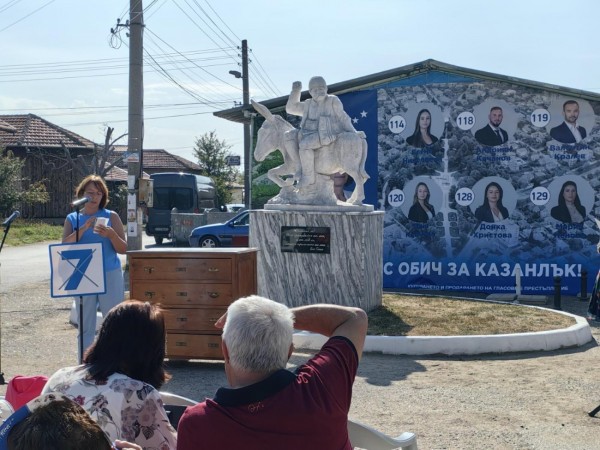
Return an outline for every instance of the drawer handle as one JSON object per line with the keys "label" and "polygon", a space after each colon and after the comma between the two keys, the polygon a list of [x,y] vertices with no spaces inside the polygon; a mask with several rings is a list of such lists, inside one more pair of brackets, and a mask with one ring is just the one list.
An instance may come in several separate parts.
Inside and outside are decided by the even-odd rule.
{"label": "drawer handle", "polygon": [[215,267],[211,267],[207,270],[210,272],[218,272],[219,270],[219,269]]}
{"label": "drawer handle", "polygon": [[217,292],[210,292],[208,293],[209,297],[214,298],[215,298],[219,297],[219,293]]}
{"label": "drawer handle", "polygon": [[187,347],[187,342],[181,341],[176,341],[175,344],[176,347]]}
{"label": "drawer handle", "polygon": [[187,297],[188,295],[189,294],[185,291],[180,291],[182,292],[176,292],[176,296],[181,297]]}
{"label": "drawer handle", "polygon": [[145,291],[144,294],[144,296],[151,299],[156,295],[154,291]]}
{"label": "drawer handle", "polygon": [[186,317],[178,317],[177,316],[176,321],[181,322],[187,322],[188,318]]}
{"label": "drawer handle", "polygon": [[219,346],[219,344],[215,343],[209,343],[206,345],[210,348],[218,348]]}
{"label": "drawer handle", "polygon": [[146,266],[145,268],[144,266],[144,271],[150,274],[154,271],[154,267],[152,266]]}
{"label": "drawer handle", "polygon": [[176,267],[175,270],[175,272],[186,272],[187,270],[187,268],[185,267]]}

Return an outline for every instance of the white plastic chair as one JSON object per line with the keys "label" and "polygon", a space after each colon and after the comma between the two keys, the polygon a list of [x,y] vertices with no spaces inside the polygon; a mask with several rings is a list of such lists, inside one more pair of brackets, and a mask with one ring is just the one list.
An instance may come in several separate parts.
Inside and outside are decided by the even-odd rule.
{"label": "white plastic chair", "polygon": [[388,436],[365,424],[349,418],[348,421],[348,431],[350,441],[354,447],[369,450],[391,450],[395,449],[414,450],[418,450],[416,435],[410,432],[405,432],[394,438]]}
{"label": "white plastic chair", "polygon": [[160,391],[160,394],[163,401],[163,404],[167,405],[188,406],[192,406],[198,403],[198,402],[188,398],[173,393]]}
{"label": "white plastic chair", "polygon": [[168,392],[160,392],[161,397],[165,410],[166,411],[170,422],[173,427],[177,430],[178,423],[181,417],[185,410],[188,406],[192,406],[199,403],[191,399],[175,394]]}

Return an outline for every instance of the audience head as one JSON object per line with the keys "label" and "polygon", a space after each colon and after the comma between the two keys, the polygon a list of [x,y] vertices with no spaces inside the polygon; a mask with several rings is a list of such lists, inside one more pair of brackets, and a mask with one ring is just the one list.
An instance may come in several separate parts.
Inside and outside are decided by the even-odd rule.
{"label": "audience head", "polygon": [[96,380],[103,380],[115,373],[120,373],[137,380],[145,382],[158,389],[169,379],[164,367],[166,334],[162,310],[156,305],[135,300],[130,300],[121,303],[110,310],[103,322],[96,340],[87,351],[84,358],[84,362],[89,373]]}
{"label": "audience head", "polygon": [[28,408],[28,415],[16,422],[8,432],[7,445],[8,450],[30,450],[34,449],[55,450],[109,450],[113,448],[109,439],[102,429],[82,407],[65,396],[59,393],[43,394],[22,408]]}
{"label": "audience head", "polygon": [[224,344],[227,348],[229,359],[229,365],[235,370],[243,372],[260,372],[267,373],[285,368],[291,352],[294,321],[293,313],[287,306],[259,296],[254,295],[239,299],[230,305],[227,311],[227,317],[222,336]]}

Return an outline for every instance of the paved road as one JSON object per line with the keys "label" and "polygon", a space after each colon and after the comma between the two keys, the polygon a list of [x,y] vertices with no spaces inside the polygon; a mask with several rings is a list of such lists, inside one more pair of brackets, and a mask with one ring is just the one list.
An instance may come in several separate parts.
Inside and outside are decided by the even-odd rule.
{"label": "paved road", "polygon": [[[59,243],[57,242],[45,242],[43,243],[14,247],[4,246],[0,254],[0,292],[6,292],[11,289],[25,283],[35,283],[43,281],[50,283],[49,249],[49,245]],[[144,234],[142,241],[143,248],[152,248],[159,247],[154,243],[154,239]],[[170,241],[165,241],[164,247],[170,246]],[[125,261],[125,255],[120,255],[122,260]]]}

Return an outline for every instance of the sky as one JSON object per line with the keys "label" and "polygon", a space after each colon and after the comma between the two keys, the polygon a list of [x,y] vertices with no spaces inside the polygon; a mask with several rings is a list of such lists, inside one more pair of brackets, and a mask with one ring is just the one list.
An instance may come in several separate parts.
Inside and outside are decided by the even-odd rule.
{"label": "sky", "polygon": [[[242,100],[242,82],[227,72],[240,69],[241,39],[247,39],[250,52],[250,98],[259,101],[289,94],[293,81],[301,81],[305,89],[311,76],[322,75],[331,84],[419,62],[430,58],[452,65],[600,93],[600,53],[598,49],[597,19],[600,15],[599,0],[573,0],[561,3],[548,0],[362,0],[306,0],[302,2],[270,0],[144,0],[144,149],[161,148],[195,162],[193,150],[197,138],[212,130],[231,147],[231,154],[243,155],[243,125],[212,116],[214,111],[230,108]],[[127,133],[128,77],[128,40],[125,27],[115,25],[128,21],[129,0],[0,0],[0,115],[32,113],[95,142],[103,143],[106,126],[115,127],[114,137]],[[126,137],[117,143],[127,144]]]}

